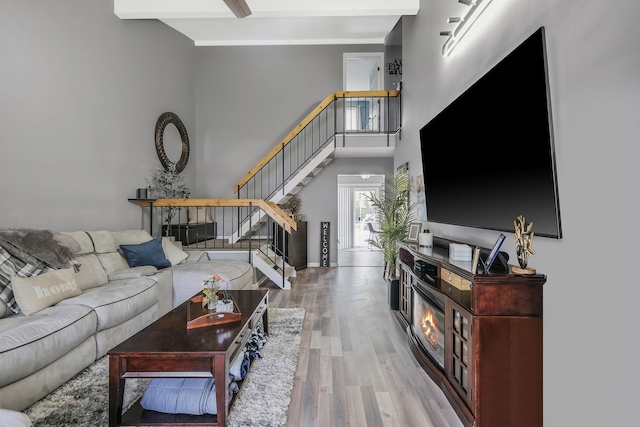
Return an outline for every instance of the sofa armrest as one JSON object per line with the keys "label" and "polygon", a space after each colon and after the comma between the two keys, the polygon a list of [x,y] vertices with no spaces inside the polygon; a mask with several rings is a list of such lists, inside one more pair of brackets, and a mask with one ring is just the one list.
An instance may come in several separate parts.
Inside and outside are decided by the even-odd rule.
{"label": "sofa armrest", "polygon": [[205,261],[209,260],[208,252],[204,251],[196,250],[188,250],[186,251],[189,255],[185,262],[190,263]]}
{"label": "sofa armrest", "polygon": [[152,275],[158,271],[156,267],[152,266],[139,266],[137,267],[129,268],[121,270],[116,271],[109,275],[108,276],[108,280],[111,281],[137,278]]}

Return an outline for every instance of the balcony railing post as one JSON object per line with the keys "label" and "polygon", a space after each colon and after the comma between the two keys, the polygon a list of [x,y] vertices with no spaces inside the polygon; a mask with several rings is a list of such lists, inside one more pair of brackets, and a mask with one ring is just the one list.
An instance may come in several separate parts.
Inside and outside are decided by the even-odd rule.
{"label": "balcony railing post", "polygon": [[386,107],[387,117],[386,133],[387,135],[387,147],[391,146],[390,145],[390,100],[389,91],[387,91],[386,102],[387,100],[387,109]]}
{"label": "balcony railing post", "polygon": [[252,250],[252,238],[253,234],[252,229],[252,224],[253,206],[253,202],[250,202],[249,205],[249,215],[248,213],[249,219],[249,245],[248,254],[249,262],[252,263],[252,258],[251,254]]}
{"label": "balcony railing post", "polygon": [[343,133],[342,131],[343,139],[343,147],[347,146],[346,145],[346,129],[347,125],[346,120],[347,116],[346,107],[346,98],[344,94],[343,95],[342,99],[343,101]]}
{"label": "balcony railing post", "polygon": [[337,126],[337,106],[338,104],[337,97],[334,97],[333,106],[334,106],[333,111],[334,109],[334,126],[333,130],[334,138],[334,148],[338,147],[337,146],[337,139],[336,137],[338,129]]}
{"label": "balcony railing post", "polygon": [[285,287],[285,283],[286,279],[285,278],[286,274],[285,267],[285,255],[288,251],[287,243],[285,239],[286,237],[286,232],[285,225],[283,222],[282,229],[282,282],[283,288]]}
{"label": "balcony railing post", "polygon": [[150,201],[149,204],[149,232],[152,237],[153,235],[153,201]]}
{"label": "balcony railing post", "polygon": [[402,82],[399,82],[399,89],[397,99],[398,107],[397,124],[398,136],[401,141],[402,135]]}

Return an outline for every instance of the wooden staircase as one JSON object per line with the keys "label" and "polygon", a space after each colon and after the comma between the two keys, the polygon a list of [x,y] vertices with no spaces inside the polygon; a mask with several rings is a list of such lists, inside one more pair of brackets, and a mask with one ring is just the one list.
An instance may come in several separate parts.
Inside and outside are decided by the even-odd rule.
{"label": "wooden staircase", "polygon": [[[307,165],[293,175],[285,185],[283,191],[279,191],[270,198],[268,202],[280,205],[287,202],[292,196],[296,194],[303,188],[327,166],[334,158],[335,146],[331,142],[313,158],[309,161]],[[233,234],[231,242],[234,243],[252,233],[257,232],[268,218],[256,211],[250,218],[245,219],[237,231]]]}
{"label": "wooden staircase", "polygon": [[[291,266],[282,260],[282,257],[278,255],[272,250],[265,245],[258,251],[253,251],[253,263],[254,267],[259,269],[264,275],[283,289],[286,290],[291,290],[291,283],[289,279],[296,277],[296,270]],[[282,268],[284,264],[284,273]]]}
{"label": "wooden staircase", "polygon": [[[353,102],[367,106],[367,111],[378,114],[382,111],[387,112],[385,117],[380,116],[372,135],[386,138],[381,148],[389,150],[390,146],[390,135],[399,131],[401,120],[400,91],[360,91],[350,92],[340,91],[329,95],[321,102],[264,157],[234,185],[233,191],[241,198],[264,198],[269,204],[282,205],[301,190],[335,158],[337,149],[345,150],[347,135],[354,131],[347,124],[347,108],[353,108]],[[295,270],[280,258],[274,256],[264,249],[254,257],[254,265],[259,265],[264,261],[264,273],[276,283],[282,281],[284,290],[290,288],[289,278],[295,277]],[[229,240],[234,243],[254,234],[261,230],[267,218],[256,210],[243,219]],[[392,129],[391,110],[398,112]],[[267,188],[263,189],[263,175],[267,176]],[[338,113],[341,104],[343,113]],[[396,102],[392,109],[391,100]],[[302,151],[305,156],[297,157]],[[363,147],[357,144],[351,148]],[[311,137],[306,136],[310,129]],[[289,169],[284,168],[288,161]],[[386,102],[382,110],[379,108]],[[341,143],[337,143],[340,136]]]}

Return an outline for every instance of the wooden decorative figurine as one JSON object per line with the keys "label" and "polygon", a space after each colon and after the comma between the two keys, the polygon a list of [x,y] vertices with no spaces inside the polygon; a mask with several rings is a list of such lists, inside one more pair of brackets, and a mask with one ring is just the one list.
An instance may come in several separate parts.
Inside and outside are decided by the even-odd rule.
{"label": "wooden decorative figurine", "polygon": [[528,257],[536,253],[532,246],[532,242],[534,235],[532,230],[533,222],[527,223],[524,217],[520,214],[514,222],[515,234],[515,238],[518,262],[521,267],[513,267],[512,271],[517,274],[534,274],[537,272],[532,267],[527,267]]}

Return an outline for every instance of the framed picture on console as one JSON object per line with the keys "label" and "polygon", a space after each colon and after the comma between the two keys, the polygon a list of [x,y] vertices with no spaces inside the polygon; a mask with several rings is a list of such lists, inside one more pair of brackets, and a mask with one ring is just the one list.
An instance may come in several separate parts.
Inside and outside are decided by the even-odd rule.
{"label": "framed picture on console", "polygon": [[411,242],[418,242],[419,235],[421,231],[422,227],[422,223],[420,222],[411,222],[409,226],[409,230],[408,235],[406,241]]}

